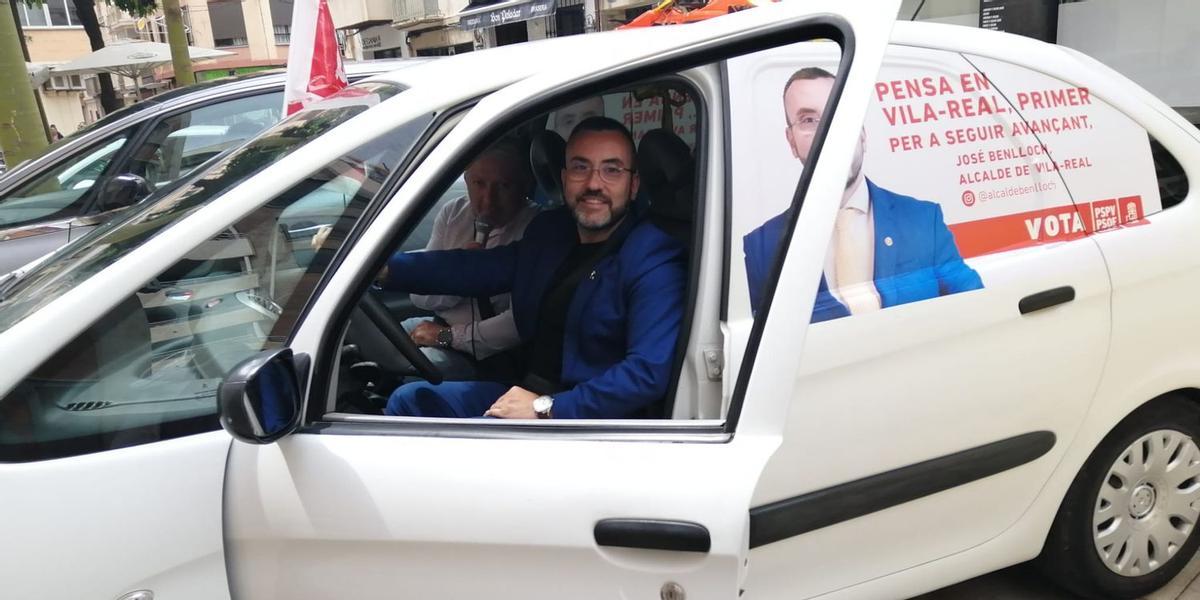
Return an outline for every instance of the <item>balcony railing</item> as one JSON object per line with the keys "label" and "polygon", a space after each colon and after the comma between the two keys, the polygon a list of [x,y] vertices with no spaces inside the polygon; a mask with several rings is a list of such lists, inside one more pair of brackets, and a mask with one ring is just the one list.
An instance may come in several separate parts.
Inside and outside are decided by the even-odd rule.
{"label": "balcony railing", "polygon": [[417,22],[444,18],[448,15],[442,0],[395,0],[395,22],[399,23],[408,22]]}

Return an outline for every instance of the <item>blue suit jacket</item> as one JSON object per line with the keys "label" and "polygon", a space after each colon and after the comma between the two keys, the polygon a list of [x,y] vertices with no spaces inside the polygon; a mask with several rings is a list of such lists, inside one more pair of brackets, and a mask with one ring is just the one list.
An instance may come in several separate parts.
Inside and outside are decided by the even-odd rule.
{"label": "blue suit jacket", "polygon": [[[554,395],[555,418],[618,418],[630,416],[665,397],[684,306],[685,278],[683,246],[649,222],[636,217],[632,212],[612,235],[625,237],[619,249],[600,260],[591,274],[580,282],[568,307],[563,344],[562,384],[571,389]],[[421,294],[450,294],[462,296],[490,296],[511,292],[513,316],[521,339],[526,342],[535,336],[542,301],[554,276],[578,238],[574,216],[565,208],[542,212],[528,226],[521,240],[489,250],[454,250],[395,254],[389,262],[388,287]]]}
{"label": "blue suit jacket", "polygon": [[[940,205],[893,193],[866,180],[873,211],[875,239],[874,262],[874,280],[883,308],[981,288],[983,284],[978,274],[963,262],[952,235],[945,224]],[[785,211],[746,235],[743,240],[746,266],[752,310],[758,311],[777,248],[784,235],[790,211]],[[812,323],[848,316],[850,311],[829,292],[826,280],[822,275],[812,317]]]}

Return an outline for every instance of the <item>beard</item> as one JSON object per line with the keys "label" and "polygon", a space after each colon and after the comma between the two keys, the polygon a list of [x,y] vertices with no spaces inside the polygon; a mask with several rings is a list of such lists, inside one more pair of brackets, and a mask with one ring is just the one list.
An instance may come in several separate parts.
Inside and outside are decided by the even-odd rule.
{"label": "beard", "polygon": [[[624,218],[628,208],[628,203],[620,208],[615,208],[611,199],[601,193],[584,193],[577,197],[573,211],[576,222],[582,229],[593,231],[601,231],[609,229]],[[603,200],[608,209],[607,214],[590,214],[581,209],[584,205],[584,201],[589,198]]]}

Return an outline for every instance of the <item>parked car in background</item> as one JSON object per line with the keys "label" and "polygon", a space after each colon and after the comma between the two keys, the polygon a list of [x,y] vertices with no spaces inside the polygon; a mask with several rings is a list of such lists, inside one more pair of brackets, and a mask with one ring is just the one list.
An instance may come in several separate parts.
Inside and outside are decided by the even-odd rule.
{"label": "parked car in background", "polygon": [[[161,94],[119,110],[52,145],[44,154],[15,167],[0,178],[0,273],[8,272],[79,236],[155,190],[170,186],[216,155],[238,145],[277,122],[282,114],[284,71],[274,70],[236,78],[202,83]],[[428,59],[392,59],[388,60],[347,63],[346,72],[351,81]]]}
{"label": "parked car in background", "polygon": [[[1200,324],[1195,303],[1200,275],[1200,132],[1136,84],[1082,54],[1019,36],[947,25],[891,21],[900,2],[779,2],[694,24],[564,37],[463,54],[381,75],[279,123],[0,287],[0,541],[17,550],[0,562],[0,580],[13,598],[129,598],[294,600],[416,598],[902,599],[1033,558],[1061,584],[1089,598],[1138,598],[1175,576],[1200,545]],[[384,416],[371,404],[407,378],[442,379],[372,284],[387,264],[398,291],[483,298],[517,292],[579,285],[552,320],[526,300],[519,328],[562,327],[564,348],[602,330],[611,355],[590,357],[600,373],[548,396],[552,414],[521,420]],[[462,195],[461,174],[487,150],[515,137],[530,145],[530,168],[549,197],[570,186],[583,217],[548,208],[513,245],[393,258],[431,228],[447,198]],[[660,258],[604,243],[594,263],[565,269],[593,209],[670,251]],[[621,384],[649,371],[659,383],[623,418],[567,419],[560,410],[624,393]],[[603,121],[566,143],[549,125],[582,105],[630,126],[636,153],[619,127]],[[880,275],[833,286],[827,273],[871,272],[842,252],[865,239]],[[666,285],[626,275],[647,263],[672,271]],[[625,316],[668,294],[659,318]],[[452,268],[403,269],[430,259],[454,261]],[[636,352],[646,340],[670,351]]]}

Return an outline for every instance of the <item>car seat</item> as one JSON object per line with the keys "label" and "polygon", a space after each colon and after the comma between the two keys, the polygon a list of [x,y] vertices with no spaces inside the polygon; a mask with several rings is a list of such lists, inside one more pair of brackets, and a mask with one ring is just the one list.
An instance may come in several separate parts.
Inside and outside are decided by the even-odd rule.
{"label": "car seat", "polygon": [[655,129],[646,133],[639,144],[637,152],[637,164],[641,185],[639,196],[647,199],[649,218],[662,230],[678,240],[690,251],[694,210],[694,186],[695,166],[691,150],[684,141],[673,133],[663,129]]}
{"label": "car seat", "polygon": [[536,185],[534,196],[534,203],[545,208],[561,205],[563,201],[561,174],[565,164],[565,155],[566,143],[555,131],[543,130],[534,134],[530,144],[530,162]]}
{"label": "car seat", "polygon": [[[658,227],[683,245],[686,271],[689,275],[688,299],[694,296],[690,276],[692,269],[692,233],[695,208],[695,166],[691,150],[685,142],[671,131],[655,128],[644,135],[637,149],[637,165],[640,179],[639,198],[647,203],[647,217]],[[691,319],[691,310],[685,313],[675,351],[669,390],[676,390],[688,341]],[[672,400],[669,396],[651,409],[650,418],[671,418]]]}

